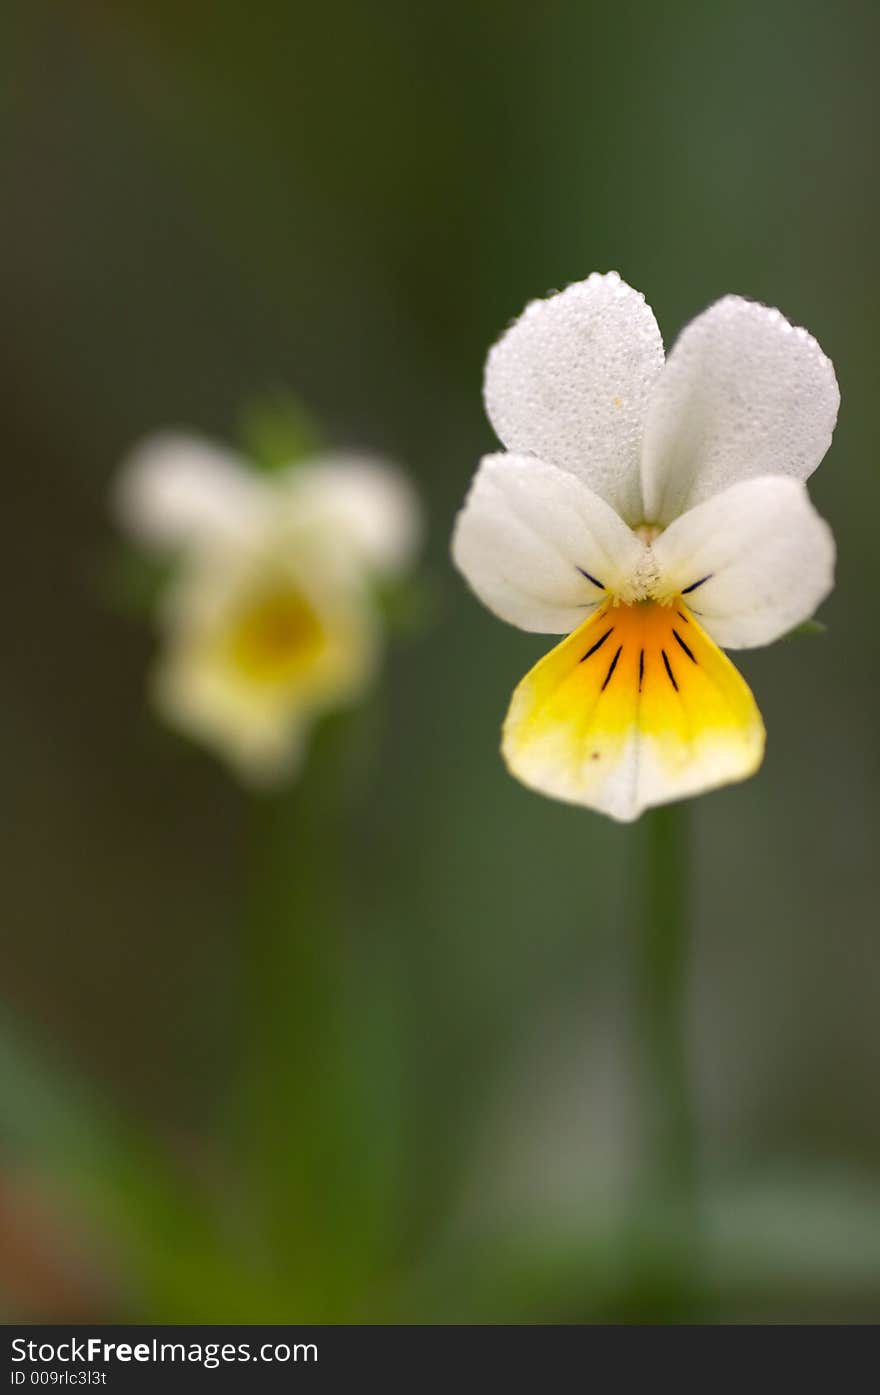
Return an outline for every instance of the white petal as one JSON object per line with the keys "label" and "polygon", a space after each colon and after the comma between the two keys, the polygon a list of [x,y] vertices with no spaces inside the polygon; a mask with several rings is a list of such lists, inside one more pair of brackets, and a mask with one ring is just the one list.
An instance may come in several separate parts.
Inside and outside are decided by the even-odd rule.
{"label": "white petal", "polygon": [[151,547],[174,548],[188,543],[240,536],[266,506],[266,484],[236,457],[196,436],[168,432],[149,437],[136,447],[123,462],[113,488],[112,504],[119,522],[137,541]]}
{"label": "white petal", "polygon": [[649,395],[664,362],[662,339],[653,314],[642,295],[625,284],[616,273],[596,274],[543,301],[534,301],[491,350],[487,361],[484,390],[487,413],[500,439],[511,450],[533,454],[577,475],[633,525],[642,521],[639,473],[640,450]]}
{"label": "white petal", "polygon": [[569,473],[531,457],[499,454],[483,458],[456,524],[452,547],[454,561],[478,597],[499,617],[527,631],[561,634],[575,629],[604,598],[604,589],[623,587],[644,552],[641,544],[610,506]]}
{"label": "white petal", "polygon": [[835,548],[830,528],[814,509],[804,485],[794,480],[769,476],[739,483],[694,508],[675,521],[653,544],[664,591],[685,594],[686,603],[718,644],[728,648],[752,647],[770,643],[810,616],[832,588]]}
{"label": "white petal", "polygon": [[805,480],[816,468],[829,448],[839,405],[839,393],[833,366],[809,332],[791,325],[779,311],[731,295],[714,304],[685,328],[671,351],[651,401],[646,424],[642,472],[646,521],[664,524],[702,500],[743,479],[770,473]]}
{"label": "white petal", "polygon": [[385,572],[401,571],[411,562],[420,544],[422,533],[421,509],[414,489],[402,471],[386,462],[364,456],[335,454],[293,467],[279,482],[292,510],[304,527],[324,528],[351,551],[357,561],[367,568]]}

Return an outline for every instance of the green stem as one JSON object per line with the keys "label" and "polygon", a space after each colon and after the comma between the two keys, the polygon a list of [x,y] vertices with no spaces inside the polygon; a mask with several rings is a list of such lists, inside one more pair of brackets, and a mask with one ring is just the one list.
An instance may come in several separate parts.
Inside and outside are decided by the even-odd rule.
{"label": "green stem", "polygon": [[261,798],[257,806],[252,890],[242,950],[248,991],[240,1080],[242,1153],[254,1258],[278,1293],[284,1320],[321,1321],[346,1309],[362,1257],[368,1209],[361,1194],[366,1174],[361,1146],[359,1020],[362,1007],[357,988],[357,950],[346,899],[346,833],[366,734],[358,712],[327,719],[316,733],[307,767],[295,784]]}
{"label": "green stem", "polygon": [[642,909],[639,966],[641,1042],[652,1173],[652,1188],[668,1199],[684,1198],[692,1193],[696,1178],[696,1137],[687,1048],[688,908],[687,808],[679,803],[650,811],[646,817],[645,903]]}
{"label": "green stem", "polygon": [[623,1294],[623,1321],[671,1322],[696,1320],[705,1310],[700,1261],[696,1121],[691,1089],[687,1036],[688,924],[688,872],[687,809],[675,804],[651,811],[644,821],[643,898],[638,918],[637,949],[638,1038],[645,1133],[643,1168],[632,1222],[630,1275]]}

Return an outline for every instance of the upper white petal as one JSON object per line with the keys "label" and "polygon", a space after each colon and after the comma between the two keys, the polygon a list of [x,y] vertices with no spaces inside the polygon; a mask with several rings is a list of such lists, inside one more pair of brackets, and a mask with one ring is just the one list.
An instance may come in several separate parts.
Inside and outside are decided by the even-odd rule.
{"label": "upper white petal", "polygon": [[487,413],[501,441],[513,451],[530,453],[576,474],[632,524],[642,521],[639,473],[640,451],[648,398],[664,362],[662,339],[652,311],[642,296],[613,273],[594,275],[543,301],[534,301],[490,351],[486,367],[484,392]]}
{"label": "upper white petal", "polygon": [[277,479],[280,492],[279,502],[302,527],[321,529],[340,546],[350,549],[354,559],[367,568],[387,572],[399,571],[412,561],[422,538],[421,509],[413,487],[403,472],[393,465],[368,456],[332,454],[294,466]]}
{"label": "upper white petal", "polygon": [[584,576],[585,572],[611,591],[625,586],[644,555],[644,547],[612,508],[571,474],[531,457],[497,453],[483,459],[455,525],[452,548],[454,561],[482,602],[501,618],[527,631],[562,634],[575,629],[603,598],[603,591]]}
{"label": "upper white petal", "polygon": [[240,536],[266,508],[267,492],[265,483],[237,457],[196,436],[167,431],[144,439],[124,460],[113,486],[112,505],[120,524],[138,541],[152,547],[171,548],[190,543]]}
{"label": "upper white petal", "polygon": [[769,643],[809,617],[832,588],[835,548],[830,528],[814,509],[803,483],[774,475],[738,483],[679,517],[655,542],[653,548],[665,591],[676,593],[703,582],[684,597],[716,643],[727,648],[753,647]]}
{"label": "upper white petal", "polygon": [[805,480],[819,464],[829,447],[839,405],[839,392],[832,364],[808,331],[792,326],[778,310],[730,295],[710,307],[686,327],[672,349],[652,397],[647,416],[642,465],[642,483],[646,521],[663,524],[708,497],[743,479],[772,473]]}

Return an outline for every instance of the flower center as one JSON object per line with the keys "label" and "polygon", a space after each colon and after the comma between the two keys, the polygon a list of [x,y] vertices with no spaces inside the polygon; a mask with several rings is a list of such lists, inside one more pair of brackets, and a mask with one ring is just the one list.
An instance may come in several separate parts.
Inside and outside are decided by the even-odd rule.
{"label": "flower center", "polygon": [[635,534],[643,544],[643,549],[637,565],[626,586],[621,590],[620,599],[625,603],[633,603],[655,599],[660,580],[660,574],[653,552],[652,543],[663,530],[659,525],[644,523],[632,528]]}
{"label": "flower center", "polygon": [[281,685],[294,681],[319,653],[324,641],[324,631],[316,613],[300,591],[289,585],[260,593],[243,606],[233,621],[228,643],[229,660],[241,676],[260,684]]}

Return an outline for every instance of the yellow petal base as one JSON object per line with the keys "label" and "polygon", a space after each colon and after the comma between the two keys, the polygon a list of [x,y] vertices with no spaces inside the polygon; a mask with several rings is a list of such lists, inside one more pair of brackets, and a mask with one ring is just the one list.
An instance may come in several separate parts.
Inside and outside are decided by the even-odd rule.
{"label": "yellow petal base", "polygon": [[765,734],[760,712],[745,681],[724,653],[711,641],[680,598],[668,606],[651,601],[628,605],[604,605],[529,671],[515,691],[503,728],[502,752],[511,773],[532,788],[556,798],[590,807],[623,821],[633,820],[646,808],[746,778],[757,770],[763,758]]}

